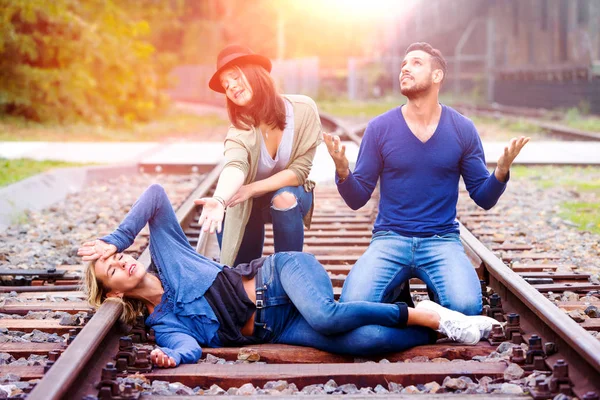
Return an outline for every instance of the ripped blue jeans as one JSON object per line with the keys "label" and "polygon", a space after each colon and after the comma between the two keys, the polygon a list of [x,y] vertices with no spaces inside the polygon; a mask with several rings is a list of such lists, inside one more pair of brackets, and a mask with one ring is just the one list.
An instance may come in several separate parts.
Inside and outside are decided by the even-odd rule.
{"label": "ripped blue jeans", "polygon": [[[243,263],[247,263],[262,256],[265,234],[265,223],[273,223],[274,249],[275,253],[287,251],[303,251],[304,233],[303,219],[312,206],[313,196],[312,192],[306,192],[302,186],[293,187],[288,186],[254,199],[252,211],[245,229],[244,235],[234,266]],[[278,195],[285,192],[293,194],[296,199],[296,205],[286,209],[278,209],[273,206],[273,199]]]}

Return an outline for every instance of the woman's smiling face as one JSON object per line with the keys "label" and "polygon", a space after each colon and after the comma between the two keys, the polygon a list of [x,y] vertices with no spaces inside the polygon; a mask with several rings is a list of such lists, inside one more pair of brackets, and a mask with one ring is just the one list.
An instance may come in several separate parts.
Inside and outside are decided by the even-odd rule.
{"label": "woman's smiling face", "polygon": [[124,293],[137,287],[146,273],[146,267],[130,256],[122,253],[117,253],[104,260],[97,260],[94,267],[96,277],[103,283],[101,284],[112,292],[117,292]]}
{"label": "woman's smiling face", "polygon": [[245,76],[240,68],[234,66],[226,69],[220,74],[220,82],[225,91],[226,96],[235,104],[238,106],[243,107],[249,104],[253,96],[253,92]]}

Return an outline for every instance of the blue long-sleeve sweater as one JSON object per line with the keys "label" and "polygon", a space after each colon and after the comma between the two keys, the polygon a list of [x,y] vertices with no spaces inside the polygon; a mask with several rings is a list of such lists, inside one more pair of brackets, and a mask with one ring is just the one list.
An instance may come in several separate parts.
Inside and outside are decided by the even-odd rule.
{"label": "blue long-sleeve sweater", "polygon": [[373,119],[368,125],[361,144],[355,169],[342,183],[336,176],[338,191],[351,209],[359,209],[369,200],[379,178],[380,180],[380,193],[379,212],[372,232],[390,230],[405,236],[426,237],[459,231],[456,213],[459,180],[461,175],[471,198],[482,208],[489,209],[494,206],[505,189],[506,184],[499,181],[487,170],[481,141],[473,122],[450,107],[442,105],[442,111],[438,127],[430,139],[423,143],[410,131],[399,106]]}

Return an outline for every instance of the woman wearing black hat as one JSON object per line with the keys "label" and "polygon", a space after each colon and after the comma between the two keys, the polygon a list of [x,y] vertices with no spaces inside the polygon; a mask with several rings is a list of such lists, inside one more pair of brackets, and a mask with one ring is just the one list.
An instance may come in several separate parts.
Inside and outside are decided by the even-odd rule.
{"label": "woman wearing black hat", "polygon": [[205,231],[220,232],[226,207],[227,213],[223,229],[221,252],[221,262],[232,266],[259,258],[263,251],[265,222],[273,222],[274,252],[289,251],[302,251],[304,238],[304,223],[308,226],[312,215],[314,183],[308,179],[316,149],[322,138],[321,124],[315,102],[307,96],[278,94],[270,72],[272,66],[270,60],[242,46],[232,45],[222,50],[217,57],[217,69],[209,83],[211,90],[226,94],[228,114],[232,125],[226,136],[224,153],[226,162],[213,197],[199,199],[195,202],[204,206],[199,222]]}

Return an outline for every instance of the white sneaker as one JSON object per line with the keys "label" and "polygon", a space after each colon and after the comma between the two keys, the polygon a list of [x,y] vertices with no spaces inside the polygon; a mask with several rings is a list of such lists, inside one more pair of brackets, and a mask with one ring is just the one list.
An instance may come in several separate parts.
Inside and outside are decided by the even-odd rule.
{"label": "white sneaker", "polygon": [[438,331],[444,334],[449,338],[454,341],[466,344],[475,345],[481,340],[481,333],[478,325],[475,320],[460,313],[446,308],[438,304],[428,300],[425,300],[418,303],[416,308],[421,308],[436,312],[440,317],[440,321]]}
{"label": "white sneaker", "polygon": [[494,325],[498,325],[502,326],[502,323],[492,318],[483,315],[467,316],[459,312],[448,309],[436,303],[429,300],[423,300],[419,304],[426,302],[423,306],[428,309],[438,312],[438,314],[442,315],[442,313],[452,313],[459,314],[454,317],[459,318],[460,315],[464,318],[472,319],[477,326],[480,332],[481,339],[488,339]]}
{"label": "white sneaker", "polygon": [[494,325],[503,326],[500,322],[493,318],[482,315],[477,315],[473,316],[467,316],[467,318],[473,319],[478,327],[480,331],[481,337],[483,339],[488,339],[489,336],[492,330]]}

